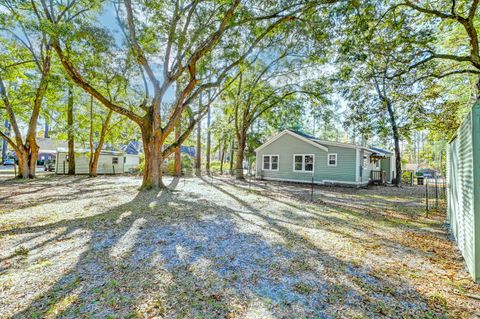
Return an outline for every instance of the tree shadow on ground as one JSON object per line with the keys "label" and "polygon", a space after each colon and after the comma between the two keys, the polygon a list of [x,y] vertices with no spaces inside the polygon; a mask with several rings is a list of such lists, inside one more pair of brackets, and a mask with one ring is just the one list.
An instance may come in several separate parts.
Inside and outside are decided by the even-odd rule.
{"label": "tree shadow on ground", "polygon": [[[410,195],[414,192],[422,194],[423,189],[400,189],[393,187],[378,186],[371,189],[355,189],[349,188],[341,190],[337,187],[317,186],[314,201],[310,201],[310,195],[306,196],[310,191],[309,185],[275,183],[271,185],[260,181],[250,182],[224,178],[219,178],[215,184],[221,187],[227,185],[243,191],[258,194],[289,208],[280,210],[278,217],[287,218],[296,226],[313,230],[320,228],[354,242],[365,253],[371,258],[384,259],[387,255],[390,262],[395,261],[395,267],[407,263],[411,273],[417,268],[424,268],[424,262],[437,271],[437,274],[451,276],[451,271],[458,271],[459,278],[465,273],[461,256],[453,245],[447,233],[441,228],[446,214],[432,212],[427,219],[424,215],[424,205],[421,201],[421,197],[411,200]],[[305,213],[291,218],[291,210],[303,210]],[[385,270],[388,274],[395,274],[394,270]],[[291,188],[298,189],[295,194],[291,194]],[[405,271],[400,272],[405,276]],[[383,190],[389,188],[387,192]],[[368,197],[365,202],[364,197]],[[382,195],[378,196],[379,191]]]}
{"label": "tree shadow on ground", "polygon": [[29,208],[49,203],[59,204],[80,198],[86,195],[93,194],[97,191],[102,191],[101,196],[109,195],[107,193],[116,182],[114,178],[102,178],[103,184],[100,186],[96,184],[96,180],[87,176],[66,176],[50,175],[38,179],[30,180],[17,180],[17,179],[5,181],[0,185],[0,213],[4,207],[10,207],[14,204],[16,209],[20,209]]}
{"label": "tree shadow on ground", "polygon": [[[206,194],[200,190],[208,185],[190,184],[182,191],[138,192],[131,201],[94,216],[61,221],[42,226],[24,227],[8,231],[8,236],[50,234],[50,238],[31,250],[30,262],[55,260],[55,265],[63,260],[58,256],[66,256],[68,265],[52,278],[33,278],[34,273],[40,273],[40,267],[34,270],[20,262],[21,257],[17,256],[8,272],[23,272],[19,285],[27,285],[32,289],[28,303],[21,306],[22,310],[17,312],[3,304],[0,308],[8,309],[13,318],[77,318],[82,317],[111,318],[238,318],[350,318],[354,317],[391,318],[444,316],[436,310],[429,308],[427,301],[406,283],[400,284],[373,276],[369,269],[337,258],[286,225],[289,220],[282,220],[242,199],[240,195],[216,185]],[[35,290],[42,280],[49,282],[42,291]],[[296,214],[292,209],[291,222],[295,223]],[[235,205],[228,204],[225,199],[234,200]]]}
{"label": "tree shadow on ground", "polygon": [[[310,199],[310,189],[304,185],[279,185],[271,185],[265,186],[262,182],[252,183],[228,179],[218,179],[216,185],[226,184],[240,190],[253,192],[290,208],[304,210],[311,214],[295,219],[302,225],[308,225],[309,219],[322,219],[331,224],[342,224],[357,232],[367,232],[374,225],[382,224],[387,227],[408,229],[415,232],[428,234],[439,239],[446,239],[445,234],[439,234],[429,227],[443,222],[444,215],[432,212],[429,219],[424,219],[424,203],[417,201],[400,202],[386,198],[375,198],[375,189],[371,189],[367,196],[373,196],[375,200],[365,200],[364,190],[350,189],[345,193],[338,190],[338,187],[317,187],[313,203]],[[355,220],[339,219],[328,212],[339,213],[345,216],[351,216]],[[303,193],[303,196],[291,195],[291,187],[300,188],[297,193]],[[322,215],[318,215],[318,207],[322,207]],[[405,195],[400,193],[395,196],[404,197]],[[263,191],[258,191],[258,187]],[[290,210],[286,210],[287,215]],[[367,234],[374,235],[372,232]]]}

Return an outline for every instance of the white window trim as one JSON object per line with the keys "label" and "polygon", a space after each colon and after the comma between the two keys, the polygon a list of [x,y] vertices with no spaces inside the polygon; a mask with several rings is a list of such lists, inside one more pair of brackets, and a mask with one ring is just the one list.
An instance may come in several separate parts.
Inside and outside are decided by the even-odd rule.
{"label": "white window trim", "polygon": [[[263,171],[279,171],[280,156],[277,154],[267,154],[262,156],[262,160],[261,167]],[[272,157],[274,157],[274,156],[278,157],[277,165],[277,169],[271,169],[272,165]],[[264,166],[264,158],[266,157],[270,157],[269,164],[269,169],[265,169]]]}
{"label": "white window trim", "polygon": [[[313,154],[293,154],[293,172],[307,173],[311,173],[313,174],[315,170],[315,155]],[[313,160],[312,171],[306,171],[305,168],[305,156],[312,156],[313,158]],[[295,167],[295,157],[297,156],[302,156],[302,170],[296,170]]]}
{"label": "white window trim", "polygon": [[365,152],[362,159],[362,166],[364,169],[368,169],[370,165],[369,164],[369,155],[365,155]]}
{"label": "white window trim", "polygon": [[[327,156],[327,166],[334,167],[336,167],[338,162],[338,157],[337,153],[328,153]],[[335,156],[335,164],[330,164],[330,156],[333,155]]]}

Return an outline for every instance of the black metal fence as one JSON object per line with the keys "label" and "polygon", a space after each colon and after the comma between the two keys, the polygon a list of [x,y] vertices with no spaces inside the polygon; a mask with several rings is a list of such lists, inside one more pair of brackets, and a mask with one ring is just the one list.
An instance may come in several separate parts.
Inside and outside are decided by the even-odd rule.
{"label": "black metal fence", "polygon": [[430,178],[424,178],[423,182],[425,190],[425,209],[426,217],[428,217],[430,212],[435,211],[440,211],[446,209],[446,178],[442,177],[432,177]]}

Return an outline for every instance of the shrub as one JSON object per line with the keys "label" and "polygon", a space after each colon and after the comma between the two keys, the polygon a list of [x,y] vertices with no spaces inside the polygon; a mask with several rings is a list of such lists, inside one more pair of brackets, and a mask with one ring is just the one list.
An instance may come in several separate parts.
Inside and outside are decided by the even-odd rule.
{"label": "shrub", "polygon": [[15,249],[14,254],[16,256],[24,256],[24,257],[28,255],[29,252],[28,249],[23,246],[19,246],[19,247]]}
{"label": "shrub", "polygon": [[[182,175],[184,175],[188,176],[192,174],[193,170],[193,160],[189,155],[183,154],[181,156],[181,167]],[[164,162],[163,169],[163,174],[168,175],[173,175],[175,170],[175,162],[173,156],[172,157],[168,159]]]}
{"label": "shrub", "polygon": [[138,168],[138,172],[141,176],[144,172],[145,166],[145,157],[143,153],[141,154],[139,154],[139,164],[137,168]]}
{"label": "shrub", "polygon": [[406,184],[410,184],[411,180],[411,176],[412,172],[410,171],[402,171],[402,182]]}
{"label": "shrub", "polygon": [[[220,171],[221,162],[218,160],[212,160],[210,164],[210,169],[212,172],[219,173]],[[223,170],[224,174],[227,170],[228,172],[229,164],[230,163],[225,163],[224,161]]]}

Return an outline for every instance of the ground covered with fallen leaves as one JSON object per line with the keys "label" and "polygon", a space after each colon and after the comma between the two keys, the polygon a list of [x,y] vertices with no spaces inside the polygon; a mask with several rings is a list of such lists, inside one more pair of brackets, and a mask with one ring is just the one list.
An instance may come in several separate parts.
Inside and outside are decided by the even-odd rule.
{"label": "ground covered with fallen leaves", "polygon": [[189,178],[172,181],[171,190],[139,192],[140,179],[136,177],[68,177],[51,175],[31,181],[0,181],[0,318],[473,318],[480,317],[480,284],[474,284],[465,269],[464,262],[443,226],[446,214],[438,212],[425,217],[422,187],[373,187],[362,189],[316,186],[312,202],[309,186],[268,182],[239,182],[229,178]]}

